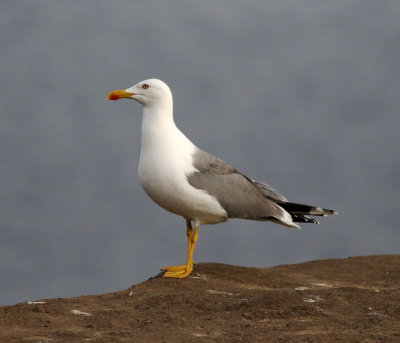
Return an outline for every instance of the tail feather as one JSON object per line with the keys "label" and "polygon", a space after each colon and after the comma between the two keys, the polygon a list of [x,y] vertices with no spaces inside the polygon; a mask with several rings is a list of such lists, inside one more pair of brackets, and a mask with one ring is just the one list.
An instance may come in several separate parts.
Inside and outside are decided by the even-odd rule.
{"label": "tail feather", "polygon": [[312,218],[308,215],[317,216],[321,216],[334,215],[338,214],[336,211],[319,207],[302,204],[296,203],[287,202],[283,202],[278,205],[283,208],[291,215],[293,222],[297,222],[312,223],[319,224],[319,222]]}
{"label": "tail feather", "polygon": [[[308,215],[317,216],[321,216],[334,215],[338,214],[336,211],[319,207],[296,203],[288,202],[286,198],[278,193],[277,191],[267,184],[262,182],[249,179],[263,195],[266,198],[274,202],[288,213],[289,213],[293,222],[318,223],[315,219],[308,217]],[[281,220],[278,220],[279,223],[285,225],[290,226],[287,221],[283,223]],[[296,227],[296,224],[292,226]]]}
{"label": "tail feather", "polygon": [[312,206],[303,204],[287,202],[279,203],[279,207],[280,206],[293,215],[306,215],[321,216],[334,215],[338,214],[336,211],[319,207]]}

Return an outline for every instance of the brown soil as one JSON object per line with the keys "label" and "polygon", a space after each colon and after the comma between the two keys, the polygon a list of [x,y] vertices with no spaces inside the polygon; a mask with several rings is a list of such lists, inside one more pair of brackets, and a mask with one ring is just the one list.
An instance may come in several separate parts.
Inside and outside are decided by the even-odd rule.
{"label": "brown soil", "polygon": [[400,255],[358,257],[343,259],[315,261],[294,265],[287,265],[262,269],[238,267],[220,264],[197,264],[190,278],[179,280],[156,277],[123,291],[113,293],[64,299],[46,299],[39,303],[24,303],[0,308],[0,342],[152,342],[360,342],[400,342]]}

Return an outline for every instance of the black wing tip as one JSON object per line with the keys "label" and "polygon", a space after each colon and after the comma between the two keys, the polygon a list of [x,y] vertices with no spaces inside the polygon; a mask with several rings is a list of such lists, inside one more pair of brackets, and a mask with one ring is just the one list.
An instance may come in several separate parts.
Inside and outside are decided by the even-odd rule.
{"label": "black wing tip", "polygon": [[279,203],[279,207],[280,206],[293,215],[304,215],[319,216],[338,215],[338,212],[334,210],[322,208],[323,207],[312,206],[303,204],[288,202],[282,202],[284,203]]}
{"label": "black wing tip", "polygon": [[295,214],[291,214],[293,222],[311,223],[316,224],[320,224],[316,219],[303,215]]}

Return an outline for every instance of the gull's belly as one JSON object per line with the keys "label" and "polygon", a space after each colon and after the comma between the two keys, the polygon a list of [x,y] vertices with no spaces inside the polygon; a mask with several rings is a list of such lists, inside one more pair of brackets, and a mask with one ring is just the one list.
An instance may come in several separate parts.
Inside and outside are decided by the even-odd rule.
{"label": "gull's belly", "polygon": [[199,224],[213,224],[227,220],[227,213],[218,202],[215,197],[211,196],[204,191],[192,187],[188,182],[186,176],[188,169],[193,168],[190,162],[190,168],[185,168],[182,158],[176,159],[170,156],[167,161],[158,154],[156,159],[151,154],[141,154],[139,166],[139,176],[142,186],[151,199],[157,203],[158,205],[171,212],[182,216],[187,219],[193,220]]}

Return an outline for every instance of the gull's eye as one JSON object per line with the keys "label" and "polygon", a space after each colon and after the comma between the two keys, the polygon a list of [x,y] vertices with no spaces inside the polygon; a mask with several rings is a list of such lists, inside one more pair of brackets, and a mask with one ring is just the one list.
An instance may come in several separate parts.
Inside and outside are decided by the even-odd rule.
{"label": "gull's eye", "polygon": [[144,89],[148,89],[150,86],[147,84],[143,84],[142,87]]}

